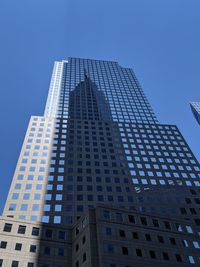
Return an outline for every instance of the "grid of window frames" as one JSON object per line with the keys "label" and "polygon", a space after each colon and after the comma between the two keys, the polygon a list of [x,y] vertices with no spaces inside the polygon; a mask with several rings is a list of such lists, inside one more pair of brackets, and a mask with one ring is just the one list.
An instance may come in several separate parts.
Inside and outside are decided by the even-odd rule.
{"label": "grid of window frames", "polygon": [[32,116],[29,125],[22,148],[15,172],[13,181],[10,190],[4,211],[4,215],[18,219],[23,220],[37,221],[41,221],[41,218],[43,210],[43,203],[44,193],[46,190],[46,182],[48,174],[49,158],[51,150],[51,145],[53,134],[54,124],[54,120],[49,118]]}
{"label": "grid of window frames", "polygon": [[[106,202],[110,204],[114,203],[120,207],[127,207],[134,211],[137,205],[137,198],[134,194],[140,192],[141,188],[147,189],[151,187],[162,186],[170,187],[175,186],[200,186],[199,179],[199,165],[177,128],[171,125],[159,125],[131,69],[121,68],[116,62],[101,61],[69,58],[68,62],[63,63],[63,71],[57,118],[54,136],[47,189],[45,200],[43,222],[66,223],[72,223],[75,218],[79,218],[86,208],[93,207],[98,203]],[[111,113],[111,117],[102,115],[103,107],[107,114]],[[126,80],[129,81],[126,89]],[[105,148],[113,146],[110,150]],[[138,112],[141,117],[137,117]]]}
{"label": "grid of window frames", "polygon": [[67,63],[65,63],[66,70],[63,71],[61,90],[60,94],[59,107],[57,116],[68,118],[69,96],[70,92],[74,90],[77,85],[84,80],[85,71],[96,85],[98,89],[104,93],[105,97],[109,104],[113,120],[114,121],[125,122],[123,121],[142,123],[157,123],[157,120],[147,99],[132,70],[127,68],[123,68],[116,62],[92,60],[72,58],[69,58]]}

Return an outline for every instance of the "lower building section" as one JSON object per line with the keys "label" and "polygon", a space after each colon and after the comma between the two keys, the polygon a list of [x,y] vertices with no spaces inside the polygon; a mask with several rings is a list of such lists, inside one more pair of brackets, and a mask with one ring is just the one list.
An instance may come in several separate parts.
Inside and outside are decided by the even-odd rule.
{"label": "lower building section", "polygon": [[183,220],[173,220],[164,217],[148,215],[147,213],[131,212],[124,209],[118,209],[106,206],[98,206],[97,208],[88,210],[73,226],[64,226],[52,224],[30,223],[22,221],[17,221],[12,218],[1,217],[0,222],[0,266],[5,267],[101,267],[122,267],[167,266],[200,266],[199,252],[200,248],[199,238],[195,226],[188,222]]}
{"label": "lower building section", "polygon": [[72,242],[71,233],[71,229],[65,228],[61,226],[48,225],[36,223],[29,223],[22,221],[17,221],[13,219],[9,218],[1,217],[0,222],[0,238],[1,242],[0,249],[0,266],[7,267],[11,266],[14,267],[30,267],[41,266],[45,267],[50,266],[63,266],[70,267],[72,262],[71,259]]}

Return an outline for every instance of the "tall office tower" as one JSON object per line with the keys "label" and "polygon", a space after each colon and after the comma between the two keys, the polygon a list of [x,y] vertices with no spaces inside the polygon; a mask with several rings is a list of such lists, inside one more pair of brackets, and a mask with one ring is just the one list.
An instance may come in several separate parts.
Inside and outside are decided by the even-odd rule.
{"label": "tall office tower", "polygon": [[195,118],[200,125],[200,102],[190,102],[191,109]]}
{"label": "tall office tower", "polygon": [[69,58],[55,63],[44,115],[31,117],[3,214],[0,221],[0,266],[55,267],[85,267],[182,266],[200,266],[199,252],[200,248],[200,219],[199,214],[200,196],[200,165],[176,126],[159,123],[132,70],[121,66],[116,62]]}

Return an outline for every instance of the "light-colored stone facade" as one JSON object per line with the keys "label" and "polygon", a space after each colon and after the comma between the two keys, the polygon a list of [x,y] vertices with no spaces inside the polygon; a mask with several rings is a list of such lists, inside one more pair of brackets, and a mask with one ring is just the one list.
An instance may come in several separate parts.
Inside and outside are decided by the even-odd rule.
{"label": "light-colored stone facade", "polygon": [[3,214],[5,216],[28,221],[41,221],[42,219],[46,188],[48,182],[49,164],[51,154],[54,130],[55,119],[44,117],[32,116],[30,120],[24,141],[10,188]]}

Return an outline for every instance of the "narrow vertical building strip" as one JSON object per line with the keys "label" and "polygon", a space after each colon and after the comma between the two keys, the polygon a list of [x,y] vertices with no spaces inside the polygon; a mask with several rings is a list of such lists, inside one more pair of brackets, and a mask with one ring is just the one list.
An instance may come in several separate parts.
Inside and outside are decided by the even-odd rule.
{"label": "narrow vertical building strip", "polygon": [[200,123],[200,102],[190,102],[190,106],[193,114],[195,118],[199,125]]}

